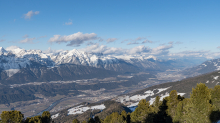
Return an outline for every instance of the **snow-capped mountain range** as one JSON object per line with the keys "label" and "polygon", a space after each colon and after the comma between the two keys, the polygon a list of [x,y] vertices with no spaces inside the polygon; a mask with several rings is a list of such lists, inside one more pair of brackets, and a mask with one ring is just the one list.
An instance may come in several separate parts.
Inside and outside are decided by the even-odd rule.
{"label": "snow-capped mountain range", "polygon": [[88,76],[93,77],[99,77],[97,76],[103,77],[107,75],[116,75],[111,72],[129,73],[142,71],[146,69],[163,70],[168,69],[163,67],[161,60],[157,60],[155,56],[116,56],[104,55],[101,53],[97,54],[93,53],[88,53],[83,51],[79,51],[75,49],[68,51],[62,51],[54,53],[45,53],[40,50],[27,50],[16,47],[4,49],[3,47],[0,47],[0,79],[1,83],[18,83],[25,82],[44,81],[48,81],[69,80],[75,78],[75,79],[84,77],[88,78]]}
{"label": "snow-capped mountain range", "polygon": [[[182,69],[186,67],[190,61],[185,62],[178,59],[176,60],[160,60],[154,56],[136,55],[123,55],[119,56],[109,55],[104,55],[101,53],[89,53],[81,51],[75,49],[68,51],[61,51],[54,53],[46,53],[40,50],[27,50],[16,47],[4,49],[3,47],[0,47],[0,73],[4,71],[4,75],[1,73],[0,80],[4,78],[11,77],[22,69],[27,67],[29,70],[22,71],[31,76],[35,76],[35,78],[41,78],[43,74],[42,73],[51,75],[51,70],[54,75],[58,75],[62,76],[61,73],[57,73],[57,71],[64,71],[65,67],[57,69],[54,67],[59,67],[60,65],[67,64],[72,64],[77,65],[88,66],[87,68],[83,67],[83,73],[88,74],[85,70],[91,69],[91,67],[124,73],[129,73],[145,71],[150,72],[162,72],[167,70],[178,69]],[[189,74],[190,72],[196,75],[209,72],[220,69],[220,59],[213,59],[215,60],[208,61],[192,69],[187,69],[181,73],[185,73]],[[93,69],[98,74],[98,70]],[[15,76],[13,80],[16,78]],[[105,71],[108,73],[110,72]],[[18,75],[21,76],[23,75]],[[30,80],[25,80],[28,81]]]}
{"label": "snow-capped mountain range", "polygon": [[[10,49],[6,50],[2,47],[0,47],[0,68],[4,70],[24,68],[31,65],[31,62],[34,62],[39,63],[48,67],[53,67],[62,64],[70,63],[73,64],[88,66],[99,68],[105,68],[103,69],[118,71],[117,69],[119,64],[122,63],[130,64],[134,64],[134,59],[136,63],[138,61],[143,61],[151,59],[156,61],[157,59],[156,57],[152,56],[116,56],[104,55],[100,54],[88,53],[74,49],[69,51],[61,51],[57,53],[45,53],[40,50],[27,50],[16,47],[14,49]],[[154,62],[149,62],[150,64],[148,67],[156,66],[156,64],[151,64]]]}

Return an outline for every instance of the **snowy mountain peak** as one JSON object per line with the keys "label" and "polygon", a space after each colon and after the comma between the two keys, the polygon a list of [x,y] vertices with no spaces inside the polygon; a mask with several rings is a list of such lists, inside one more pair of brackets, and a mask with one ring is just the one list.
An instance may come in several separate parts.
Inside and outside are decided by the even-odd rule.
{"label": "snowy mountain peak", "polygon": [[144,58],[147,59],[152,59],[156,61],[158,59],[154,56],[150,55],[150,56]]}
{"label": "snowy mountain peak", "polygon": [[0,47],[0,55],[3,55],[1,54],[6,55],[8,53],[3,47]]}

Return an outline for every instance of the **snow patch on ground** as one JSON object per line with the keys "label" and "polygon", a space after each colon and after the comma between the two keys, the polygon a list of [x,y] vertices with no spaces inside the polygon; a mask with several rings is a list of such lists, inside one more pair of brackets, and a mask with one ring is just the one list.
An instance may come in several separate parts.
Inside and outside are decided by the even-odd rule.
{"label": "snow patch on ground", "polygon": [[102,105],[98,105],[89,107],[82,107],[83,105],[78,106],[70,109],[68,111],[68,115],[75,114],[81,114],[85,112],[90,109],[95,110],[93,109],[97,109],[102,110],[106,108],[104,104],[100,104]]}
{"label": "snow patch on ground", "polygon": [[58,117],[59,115],[59,113],[56,114],[51,116],[52,119],[54,119]]}
{"label": "snow patch on ground", "polygon": [[[167,92],[163,95],[162,93],[160,96],[160,101],[164,100],[162,99],[169,96],[169,93]],[[155,100],[156,96],[155,98],[151,98],[149,102],[150,102],[150,105],[152,105]],[[177,95],[183,96],[185,93],[177,93]]]}
{"label": "snow patch on ground", "polygon": [[160,91],[155,94],[157,94],[170,88],[172,86],[165,88],[161,88],[157,89]]}
{"label": "snow patch on ground", "polygon": [[201,64],[205,66],[204,67],[208,66],[205,64]]}
{"label": "snow patch on ground", "polygon": [[[127,106],[132,112],[136,109],[139,102],[135,102],[137,103],[132,103],[131,105]],[[160,97],[160,101],[164,100],[162,99],[164,98],[170,95],[169,94],[167,91],[165,94],[161,94]],[[149,102],[150,102],[150,105],[152,105],[155,100],[156,96],[155,98],[151,98]],[[186,93],[178,93],[178,95],[182,96]],[[219,123],[220,123],[220,122],[219,121]]]}
{"label": "snow patch on ground", "polygon": [[206,83],[209,83],[209,80],[207,80]]}
{"label": "snow patch on ground", "polygon": [[219,76],[215,76],[217,77],[213,77],[213,79],[217,80]]}
{"label": "snow patch on ground", "polygon": [[21,69],[9,69],[4,71],[6,72],[8,77],[10,77],[19,71]]}
{"label": "snow patch on ground", "polygon": [[217,65],[219,64],[214,62],[215,63],[213,63],[215,67],[216,65],[216,70],[220,70],[220,66]]}
{"label": "snow patch on ground", "polygon": [[220,82],[217,82],[216,85],[219,83],[220,83]]}
{"label": "snow patch on ground", "polygon": [[[123,103],[125,102],[134,101],[138,101],[138,102],[142,99],[146,99],[147,97],[155,95],[154,94],[154,92],[152,91],[156,90],[160,91],[155,94],[157,94],[170,88],[172,86],[165,88],[160,88],[152,90],[148,90],[144,92],[145,93],[141,95],[141,94],[130,96],[126,96],[128,95],[118,97],[116,101]],[[136,104],[135,102],[133,105],[133,103],[128,106],[130,107],[137,105]]]}

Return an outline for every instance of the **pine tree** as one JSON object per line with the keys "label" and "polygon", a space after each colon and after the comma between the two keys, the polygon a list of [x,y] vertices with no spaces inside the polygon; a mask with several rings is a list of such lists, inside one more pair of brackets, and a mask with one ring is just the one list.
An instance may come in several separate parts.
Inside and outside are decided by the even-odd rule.
{"label": "pine tree", "polygon": [[212,110],[211,104],[209,103],[211,98],[210,90],[208,88],[205,84],[201,83],[199,85],[198,83],[195,89],[192,89],[192,92],[190,98],[187,103],[185,107],[184,108],[184,117],[187,123],[194,122],[206,123],[210,123],[211,122],[209,118]]}
{"label": "pine tree", "polygon": [[95,120],[93,118],[89,118],[88,123],[95,123]]}
{"label": "pine tree", "polygon": [[101,123],[101,121],[99,117],[97,116],[95,116],[94,121],[95,119],[95,123]]}
{"label": "pine tree", "polygon": [[158,95],[155,99],[154,103],[153,101],[154,111],[156,113],[158,113],[159,109],[160,104],[161,106],[160,97]]}
{"label": "pine tree", "polygon": [[167,110],[167,114],[173,118],[175,117],[176,113],[176,109],[179,102],[177,92],[176,90],[172,90],[170,93],[169,97],[167,98],[169,98],[167,103],[168,109]]}
{"label": "pine tree", "polygon": [[109,115],[107,116],[106,117],[104,120],[104,123],[110,123],[111,121],[111,115]]}
{"label": "pine tree", "polygon": [[3,111],[1,115],[1,122],[4,123],[22,123],[23,121],[24,115],[19,111],[13,110],[15,111]]}
{"label": "pine tree", "polygon": [[49,111],[44,111],[42,114],[42,122],[45,123],[50,123],[51,119],[51,116]]}
{"label": "pine tree", "polygon": [[88,122],[84,120],[82,123],[86,123]]}
{"label": "pine tree", "polygon": [[125,110],[124,109],[121,113],[121,117],[122,116],[124,121],[127,121],[127,114]]}
{"label": "pine tree", "polygon": [[214,109],[215,111],[220,110],[220,85],[216,85],[212,91],[211,89],[211,101],[214,106],[212,107],[216,107]]}
{"label": "pine tree", "polygon": [[218,122],[216,121],[220,120],[220,85],[216,85],[214,88],[214,89],[211,90],[211,103],[213,108],[213,112],[211,113],[210,118],[212,121],[213,122]]}
{"label": "pine tree", "polygon": [[151,111],[149,102],[145,102],[147,101],[145,99],[141,99],[143,100],[140,100],[138,106],[135,110],[135,111],[131,113],[131,121],[134,122],[143,122],[141,123],[145,122],[149,114],[152,113]]}
{"label": "pine tree", "polygon": [[111,115],[111,123],[119,123],[118,118],[119,120],[119,113],[117,112],[113,112]]}
{"label": "pine tree", "polygon": [[74,123],[80,123],[78,119],[75,119],[71,122]]}

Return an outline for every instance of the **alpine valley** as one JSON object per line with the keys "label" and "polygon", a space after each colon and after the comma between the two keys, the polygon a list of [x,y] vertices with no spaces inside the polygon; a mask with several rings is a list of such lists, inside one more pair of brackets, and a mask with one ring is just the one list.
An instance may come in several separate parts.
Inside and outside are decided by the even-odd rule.
{"label": "alpine valley", "polygon": [[120,112],[124,110],[131,113],[135,108],[141,99],[146,99],[152,104],[156,96],[164,97],[169,96],[169,92],[172,90],[176,90],[182,96],[189,97],[192,87],[195,87],[198,82],[206,83],[209,88],[219,84],[220,59],[215,59],[207,61],[200,59],[170,59],[164,60],[151,55],[120,55],[116,56],[112,55],[104,55],[101,53],[88,53],[74,49],[69,51],[63,51],[47,53],[40,50],[27,50],[16,47],[16,48],[5,49],[0,46],[0,112],[7,110],[19,110],[27,117],[41,114],[45,110],[49,111],[53,114],[52,118],[56,122],[64,121],[69,123],[74,117],[82,121],[96,115],[103,118],[115,111]]}

